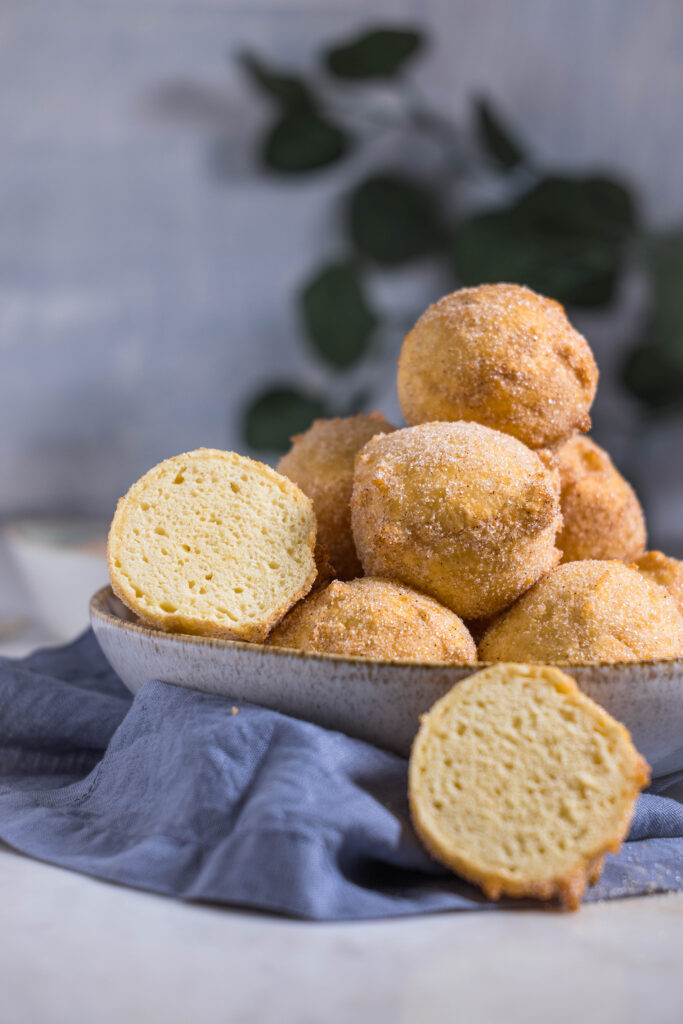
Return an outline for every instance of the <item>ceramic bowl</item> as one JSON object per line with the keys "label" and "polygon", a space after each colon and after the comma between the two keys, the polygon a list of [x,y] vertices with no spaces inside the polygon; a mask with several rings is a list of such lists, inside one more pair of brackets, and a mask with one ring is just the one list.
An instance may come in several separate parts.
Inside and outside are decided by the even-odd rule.
{"label": "ceramic bowl", "polygon": [[[380,661],[305,653],[251,644],[163,632],[141,625],[107,586],[95,594],[90,605],[92,626],[108,662],[133,694],[146,680],[155,679],[262,705],[354,736],[406,756],[418,726],[419,716],[455,684],[483,666]],[[683,660],[563,665],[585,692],[628,727],[637,747],[650,763],[655,778],[683,769]]]}

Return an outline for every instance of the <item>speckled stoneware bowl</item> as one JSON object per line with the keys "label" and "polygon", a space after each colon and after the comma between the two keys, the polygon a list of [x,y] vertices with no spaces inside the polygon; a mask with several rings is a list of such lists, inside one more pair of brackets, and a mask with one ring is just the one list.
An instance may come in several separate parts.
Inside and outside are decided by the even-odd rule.
{"label": "speckled stoneware bowl", "polygon": [[[155,679],[261,705],[347,733],[406,756],[418,726],[418,716],[458,682],[483,665],[452,665],[381,661],[309,654],[251,644],[162,632],[140,624],[108,586],[95,594],[90,605],[92,626],[107,660],[133,694],[146,680]],[[655,777],[683,770],[683,660],[565,666],[583,690],[629,728],[638,749],[650,763]]]}

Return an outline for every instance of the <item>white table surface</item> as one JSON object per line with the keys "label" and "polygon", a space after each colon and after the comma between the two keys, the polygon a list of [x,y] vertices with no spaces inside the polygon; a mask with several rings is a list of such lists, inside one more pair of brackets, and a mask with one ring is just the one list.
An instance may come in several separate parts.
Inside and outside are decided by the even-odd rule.
{"label": "white table surface", "polygon": [[264,915],[186,904],[97,881],[30,860],[0,849],[0,1018],[7,1024],[248,1024],[318,1024],[324,1022],[464,1022],[623,1024],[639,1021],[673,1024],[683,1021],[683,894],[587,905],[575,914],[541,911],[448,914],[388,921],[334,924],[296,922]]}
{"label": "white table surface", "polygon": [[[683,1023],[683,894],[632,899],[585,906],[576,914],[542,911],[447,914],[387,921],[335,924],[297,922],[254,913],[187,904],[98,881],[31,860],[0,844],[0,1024],[308,1024],[352,1022],[423,1024],[447,1022],[525,1024],[623,1024],[645,1020],[660,1024]],[[37,625],[0,644],[0,654],[20,655],[48,637]]]}

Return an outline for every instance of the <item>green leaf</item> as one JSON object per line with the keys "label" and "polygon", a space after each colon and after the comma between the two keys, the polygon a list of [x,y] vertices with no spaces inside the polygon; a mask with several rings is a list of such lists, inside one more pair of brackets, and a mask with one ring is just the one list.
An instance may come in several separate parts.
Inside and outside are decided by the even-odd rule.
{"label": "green leaf", "polygon": [[398,74],[403,68],[405,62],[415,55],[423,44],[423,35],[416,30],[376,29],[358,36],[348,44],[330,49],[325,56],[325,63],[329,71],[336,76],[346,79],[390,78]]}
{"label": "green leaf", "polygon": [[401,264],[438,248],[442,240],[435,199],[429,192],[408,179],[389,175],[372,177],[361,184],[351,193],[348,212],[350,233],[354,243],[360,252],[383,265]]}
{"label": "green leaf", "polygon": [[377,320],[364,295],[357,268],[352,263],[336,263],[328,266],[314,276],[303,288],[300,295],[301,311],[310,340],[317,353],[328,363],[337,368],[347,368],[361,358],[367,350]]}
{"label": "green leaf", "polygon": [[311,109],[315,106],[313,97],[306,83],[300,78],[290,75],[285,75],[268,68],[262,60],[252,53],[245,52],[237,58],[251,80],[263,93],[288,109],[297,108],[306,108]]}
{"label": "green leaf", "polygon": [[635,230],[636,220],[632,201],[628,192],[616,182],[600,178],[576,179],[551,177],[544,179],[526,193],[511,207],[471,218],[460,225],[454,238],[453,255],[456,271],[463,284],[503,281],[521,283],[569,305],[592,307],[604,305],[612,301],[622,267],[625,244]]}
{"label": "green leaf", "polygon": [[683,293],[680,285],[683,280],[683,233],[664,236],[654,240],[647,253],[647,270],[650,277],[652,306],[649,324],[644,336],[628,355],[623,368],[623,380],[628,390],[653,410],[664,413],[683,410]]}
{"label": "green leaf", "polygon": [[648,258],[648,268],[651,282],[653,306],[653,329],[658,343],[671,352],[683,359],[683,233],[673,233],[659,238],[651,245]]}
{"label": "green leaf", "polygon": [[521,217],[537,229],[549,234],[571,234],[617,242],[622,242],[632,235],[637,225],[634,200],[628,190],[616,180],[594,177],[579,179],[549,175],[519,199],[518,208]]}
{"label": "green leaf", "polygon": [[453,250],[455,264],[460,281],[466,285],[504,281],[526,285],[542,294],[564,303],[589,307],[605,305],[612,299],[620,267],[619,253],[614,247],[599,240],[576,239],[569,236],[554,236],[532,231],[511,213],[482,215],[463,223],[456,234]]}
{"label": "green leaf", "polygon": [[243,422],[243,434],[247,444],[252,448],[261,451],[287,451],[291,436],[307,429],[313,420],[327,415],[325,402],[321,398],[310,395],[296,389],[282,386],[269,388],[254,397],[245,412]]}
{"label": "green leaf", "polygon": [[514,136],[503,122],[500,116],[489,101],[481,98],[476,104],[477,124],[478,132],[482,145],[497,164],[506,171],[512,169],[524,161],[524,153]]}
{"label": "green leaf", "polygon": [[268,168],[283,173],[294,173],[312,171],[328,165],[338,160],[346,154],[350,147],[350,139],[340,128],[313,110],[297,109],[283,115],[269,131],[263,143],[262,160]]}
{"label": "green leaf", "polygon": [[683,363],[675,358],[662,346],[646,341],[637,345],[629,354],[623,367],[622,378],[627,389],[647,406],[662,413],[683,410]]}

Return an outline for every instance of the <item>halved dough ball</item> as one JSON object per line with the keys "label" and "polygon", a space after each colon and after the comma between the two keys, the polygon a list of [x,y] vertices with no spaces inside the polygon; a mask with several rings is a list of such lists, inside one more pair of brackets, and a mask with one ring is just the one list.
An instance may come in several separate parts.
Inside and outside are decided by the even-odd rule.
{"label": "halved dough ball", "polygon": [[503,608],[558,563],[560,555],[554,542],[560,524],[559,501],[550,475],[534,452],[512,437],[472,422],[425,424],[374,438],[364,447],[357,458],[352,503],[352,524],[357,549],[366,574],[397,579],[429,594],[465,619],[483,618]]}
{"label": "halved dough ball", "polygon": [[351,579],[361,574],[362,568],[355,549],[350,520],[350,507],[355,457],[364,444],[377,434],[390,432],[396,429],[377,412],[344,418],[316,420],[306,433],[294,437],[292,447],[282,458],[277,467],[279,471],[297,484],[312,499],[318,525],[318,539],[326,548],[337,575],[340,579]]}
{"label": "halved dough ball", "polygon": [[649,551],[637,558],[634,564],[638,571],[651,581],[664,587],[672,597],[679,611],[683,616],[683,561],[665,555],[659,551]]}
{"label": "halved dough ball", "polygon": [[315,518],[310,500],[290,481],[267,466],[231,452],[201,449],[166,460],[143,475],[119,502],[109,533],[108,558],[112,587],[121,600],[146,623],[165,630],[259,642],[294,603],[308,592],[315,578]]}
{"label": "halved dough ball", "polygon": [[646,543],[646,530],[643,512],[634,490],[614,466],[607,452],[589,438],[576,435],[556,450],[560,482],[560,502],[564,525],[557,538],[557,544],[563,554],[563,561],[591,559],[618,559],[630,561],[642,553]]}
{"label": "halved dough ball", "polygon": [[432,855],[466,879],[480,886],[491,900],[504,896],[559,900],[569,909],[577,908],[587,884],[598,881],[605,852],[617,852],[628,831],[636,797],[649,780],[649,767],[634,747],[626,729],[580,691],[574,680],[555,668],[518,665],[500,665],[483,670],[458,684],[425,715],[412,749],[409,768],[409,802],[416,832]]}
{"label": "halved dough ball", "polygon": [[323,654],[334,654],[386,660],[405,660],[425,662],[470,662],[476,660],[476,647],[466,627],[460,618],[428,596],[390,580],[367,577],[346,582],[336,581],[310,595],[290,612],[269,636],[270,645]]}
{"label": "halved dough ball", "polygon": [[472,420],[511,434],[531,447],[553,445],[577,430],[586,431],[590,426],[589,412],[597,388],[598,371],[587,341],[570,324],[561,305],[522,286],[510,284],[492,284],[458,290],[428,308],[405,339],[399,360],[398,381],[399,402],[408,424],[436,421]]}
{"label": "halved dough ball", "polygon": [[586,560],[563,564],[541,580],[510,608],[495,619],[479,643],[479,654],[482,661],[512,661],[542,663],[566,662],[581,663],[675,658],[683,655],[683,621],[673,600],[663,588],[647,580],[637,571],[619,561]]}

